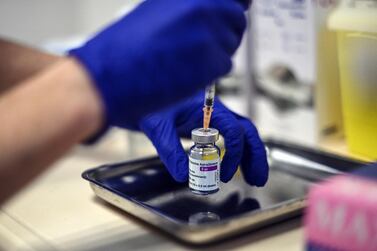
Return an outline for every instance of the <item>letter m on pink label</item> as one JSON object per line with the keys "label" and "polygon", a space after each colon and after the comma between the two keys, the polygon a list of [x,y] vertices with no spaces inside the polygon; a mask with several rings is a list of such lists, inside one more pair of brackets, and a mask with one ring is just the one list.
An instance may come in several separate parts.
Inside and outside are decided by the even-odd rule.
{"label": "letter m on pink label", "polygon": [[305,217],[305,232],[307,241],[325,246],[332,250],[353,251],[377,251],[377,182],[358,177],[346,176],[338,176],[312,188],[308,197],[308,206]]}

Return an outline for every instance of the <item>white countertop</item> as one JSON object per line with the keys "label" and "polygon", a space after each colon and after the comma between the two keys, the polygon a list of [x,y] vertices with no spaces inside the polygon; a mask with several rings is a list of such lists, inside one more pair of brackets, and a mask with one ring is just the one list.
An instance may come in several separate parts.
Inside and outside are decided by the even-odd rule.
{"label": "white countertop", "polygon": [[[74,149],[59,161],[54,164],[51,168],[1,208],[0,215],[0,249],[9,250],[139,250],[189,250],[191,249],[139,223],[132,218],[114,209],[95,197],[87,182],[81,178],[81,173],[88,168],[111,162],[150,155],[154,153],[152,146],[139,136],[121,136],[129,137],[129,142],[138,142],[137,151],[131,150],[135,148],[109,140],[94,149],[83,149],[79,147]],[[261,250],[265,251],[272,250],[290,251],[303,250],[303,233],[299,219],[282,224],[247,234],[234,240],[226,242],[216,246],[204,248],[206,250]],[[118,154],[98,154],[102,150],[110,146],[118,149]],[[127,153],[119,154],[122,150]]]}

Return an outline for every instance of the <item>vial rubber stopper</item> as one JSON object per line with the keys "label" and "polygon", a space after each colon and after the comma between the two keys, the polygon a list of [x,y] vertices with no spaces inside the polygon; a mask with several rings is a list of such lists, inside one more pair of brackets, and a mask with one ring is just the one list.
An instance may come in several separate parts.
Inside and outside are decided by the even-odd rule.
{"label": "vial rubber stopper", "polygon": [[219,136],[219,132],[217,129],[211,128],[206,129],[202,128],[199,128],[192,130],[191,135],[194,142],[202,144],[209,144],[214,143],[218,140]]}

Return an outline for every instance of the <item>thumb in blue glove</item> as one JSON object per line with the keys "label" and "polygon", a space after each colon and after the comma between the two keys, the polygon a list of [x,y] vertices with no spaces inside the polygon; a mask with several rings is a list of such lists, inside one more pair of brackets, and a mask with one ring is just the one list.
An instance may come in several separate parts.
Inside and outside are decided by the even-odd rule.
{"label": "thumb in blue glove", "polygon": [[231,57],[239,45],[246,26],[244,13],[246,0],[146,0],[128,15],[122,18],[98,34],[81,47],[70,51],[70,55],[76,58],[88,72],[99,92],[104,104],[106,116],[106,124],[135,130],[139,121],[145,115],[192,95],[215,79],[227,73],[231,68]]}
{"label": "thumb in blue glove", "polygon": [[[217,99],[216,99],[211,121],[211,127],[217,128],[225,139],[225,146],[226,150],[225,155],[221,164],[221,181],[228,182],[233,176],[237,170],[238,165],[241,164],[241,169],[246,182],[251,185],[262,186],[267,182],[268,176],[268,167],[265,148],[259,136],[256,128],[251,121],[234,113],[228,109]],[[188,179],[188,157],[181,144],[180,137],[190,137],[191,130],[195,128],[202,127],[202,121],[203,117],[202,110],[204,94],[202,92],[197,95],[173,107],[159,113],[149,115],[142,119],[140,125],[140,129],[147,135],[154,145],[161,159],[174,179],[182,183]]]}

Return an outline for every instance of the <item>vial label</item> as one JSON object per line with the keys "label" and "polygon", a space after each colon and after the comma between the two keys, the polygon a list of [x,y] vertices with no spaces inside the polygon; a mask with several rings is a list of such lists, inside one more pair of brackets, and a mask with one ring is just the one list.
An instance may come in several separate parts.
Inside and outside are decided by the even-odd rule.
{"label": "vial label", "polygon": [[215,190],[219,188],[220,164],[220,160],[219,158],[212,160],[200,160],[189,157],[189,187],[194,190],[203,191],[211,191]]}

